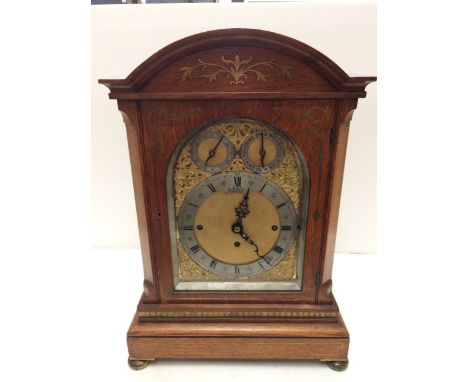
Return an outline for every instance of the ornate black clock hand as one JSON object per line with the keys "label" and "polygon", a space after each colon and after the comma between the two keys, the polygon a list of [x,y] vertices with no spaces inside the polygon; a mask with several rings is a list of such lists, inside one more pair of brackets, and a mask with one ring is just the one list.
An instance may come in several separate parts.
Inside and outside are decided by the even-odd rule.
{"label": "ornate black clock hand", "polygon": [[262,131],[261,136],[261,148],[259,153],[261,158],[261,166],[264,167],[264,160],[266,153],[266,151],[264,149],[264,134]]}
{"label": "ornate black clock hand", "polygon": [[205,162],[205,168],[207,165],[208,161],[212,158],[213,158],[216,153],[216,151],[223,138],[223,136],[221,136],[218,141],[214,148],[210,150],[209,149],[209,154]]}
{"label": "ornate black clock hand", "polygon": [[239,205],[235,210],[236,215],[237,219],[237,224],[241,224],[242,222],[242,218],[246,217],[249,213],[248,206],[248,201],[250,188],[249,188],[243,198]]}
{"label": "ornate black clock hand", "polygon": [[259,255],[259,249],[255,242],[244,232],[242,223],[242,219],[248,215],[250,211],[248,209],[248,202],[250,187],[245,194],[239,206],[235,209],[237,218],[236,222],[232,226],[232,231],[237,234],[238,234],[249,244],[255,247],[255,252],[258,257],[262,258],[263,256]]}
{"label": "ornate black clock hand", "polygon": [[258,257],[263,258],[263,256],[259,255],[259,249],[255,242],[245,233],[243,232],[241,232],[241,237],[249,244],[255,247],[255,252]]}
{"label": "ornate black clock hand", "polygon": [[240,224],[239,219],[236,223],[232,225],[232,231],[235,233],[240,235],[244,240],[246,242],[251,245],[255,247],[255,252],[258,257],[262,258],[264,257],[259,254],[259,249],[255,242],[243,231],[243,227],[241,223]]}

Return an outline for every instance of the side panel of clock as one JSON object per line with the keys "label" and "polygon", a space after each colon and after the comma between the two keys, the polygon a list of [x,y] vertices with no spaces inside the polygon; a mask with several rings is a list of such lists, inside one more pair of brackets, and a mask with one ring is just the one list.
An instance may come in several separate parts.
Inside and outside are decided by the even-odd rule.
{"label": "side panel of clock", "polygon": [[[143,101],[139,103],[142,138],[142,152],[147,172],[146,177],[146,193],[150,209],[147,213],[153,240],[151,254],[159,282],[160,302],[168,304],[177,302],[182,303],[198,303],[203,302],[224,303],[228,297],[230,303],[260,302],[277,303],[287,301],[293,303],[312,303],[316,301],[316,287],[320,278],[318,274],[324,251],[323,239],[326,223],[323,218],[327,207],[329,174],[330,161],[333,153],[330,149],[336,107],[335,100],[208,100],[206,101]],[[174,291],[171,256],[170,229],[166,196],[166,172],[171,157],[178,144],[197,127],[212,121],[236,116],[255,119],[268,122],[280,128],[301,149],[308,166],[312,185],[308,203],[309,207],[304,258],[304,271],[301,291],[243,292],[225,291]]]}

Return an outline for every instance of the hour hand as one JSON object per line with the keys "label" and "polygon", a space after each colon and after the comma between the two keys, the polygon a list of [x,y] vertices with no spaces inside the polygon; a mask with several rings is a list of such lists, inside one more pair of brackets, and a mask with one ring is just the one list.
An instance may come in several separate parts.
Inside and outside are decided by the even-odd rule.
{"label": "hour hand", "polygon": [[246,217],[249,213],[250,212],[248,208],[248,201],[250,188],[249,188],[243,197],[243,198],[238,207],[235,208],[235,212],[237,219],[237,223],[241,223],[242,222],[242,218]]}

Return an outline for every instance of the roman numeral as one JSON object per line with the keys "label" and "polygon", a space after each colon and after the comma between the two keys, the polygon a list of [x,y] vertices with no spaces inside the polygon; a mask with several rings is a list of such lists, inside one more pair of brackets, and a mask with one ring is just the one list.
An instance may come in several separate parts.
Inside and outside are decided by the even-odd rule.
{"label": "roman numeral", "polygon": [[261,262],[256,263],[262,268],[264,268],[264,267]]}
{"label": "roman numeral", "polygon": [[290,231],[292,227],[290,226],[281,226],[281,230],[288,231]]}
{"label": "roman numeral", "polygon": [[261,258],[267,263],[267,264],[271,266],[271,263],[264,257]]}
{"label": "roman numeral", "polygon": [[287,202],[284,202],[276,206],[277,209],[279,209],[287,204],[285,203]]}
{"label": "roman numeral", "polygon": [[242,178],[240,177],[235,177],[233,178],[234,180],[235,186],[240,187],[241,187]]}
{"label": "roman numeral", "polygon": [[211,183],[206,186],[214,193],[216,190],[214,186],[213,187],[213,183],[212,185]]}
{"label": "roman numeral", "polygon": [[194,253],[197,253],[200,249],[199,245],[194,245],[194,246],[189,249]]}
{"label": "roman numeral", "polygon": [[192,207],[198,208],[199,206],[192,203],[189,203],[189,205],[194,206]]}
{"label": "roman numeral", "polygon": [[210,268],[215,269],[216,265],[217,265],[217,261],[216,260],[212,260],[210,264],[209,265]]}
{"label": "roman numeral", "polygon": [[282,253],[284,249],[278,246],[275,246],[273,249],[273,251],[278,252],[276,253],[280,254]]}
{"label": "roman numeral", "polygon": [[240,272],[240,270],[238,266],[235,266],[235,274],[239,274]]}
{"label": "roman numeral", "polygon": [[259,191],[261,193],[264,189],[266,187],[267,183],[265,183]]}
{"label": "roman numeral", "polygon": [[193,226],[184,226],[183,229],[184,230],[186,231],[193,230]]}

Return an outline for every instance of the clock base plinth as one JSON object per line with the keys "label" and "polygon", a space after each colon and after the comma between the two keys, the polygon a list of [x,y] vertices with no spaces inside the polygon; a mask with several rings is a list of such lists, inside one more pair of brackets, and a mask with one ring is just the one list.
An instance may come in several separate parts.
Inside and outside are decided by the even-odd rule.
{"label": "clock base plinth", "polygon": [[217,322],[204,322],[200,321],[186,322],[162,322],[140,323],[138,311],[128,331],[127,340],[130,360],[180,359],[215,359],[290,360],[318,360],[326,363],[331,368],[335,370],[344,370],[347,365],[347,358],[349,343],[349,334],[338,311],[336,321],[326,320],[322,323],[320,320],[302,323],[294,322]]}

